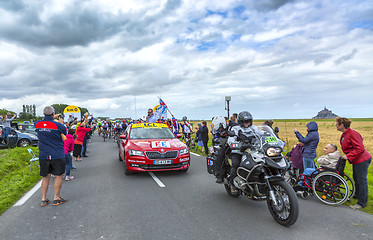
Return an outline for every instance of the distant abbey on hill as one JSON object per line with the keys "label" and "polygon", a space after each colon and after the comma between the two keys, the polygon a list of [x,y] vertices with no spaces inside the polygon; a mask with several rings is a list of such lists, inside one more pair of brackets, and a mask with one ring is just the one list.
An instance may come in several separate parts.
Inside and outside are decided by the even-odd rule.
{"label": "distant abbey on hill", "polygon": [[317,115],[314,117],[312,118],[315,119],[333,119],[339,116],[335,114],[330,110],[325,107],[323,110],[319,111]]}

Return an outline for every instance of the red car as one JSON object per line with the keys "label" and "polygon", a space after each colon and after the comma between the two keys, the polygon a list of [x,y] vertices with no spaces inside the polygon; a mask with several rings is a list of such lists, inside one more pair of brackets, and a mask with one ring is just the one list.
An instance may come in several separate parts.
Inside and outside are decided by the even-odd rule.
{"label": "red car", "polygon": [[177,170],[185,172],[188,171],[190,164],[190,154],[186,145],[176,138],[166,124],[152,123],[141,123],[137,124],[133,124],[128,127],[124,135],[120,135],[119,152],[119,160],[124,162],[126,176],[134,172],[155,171],[164,171]]}

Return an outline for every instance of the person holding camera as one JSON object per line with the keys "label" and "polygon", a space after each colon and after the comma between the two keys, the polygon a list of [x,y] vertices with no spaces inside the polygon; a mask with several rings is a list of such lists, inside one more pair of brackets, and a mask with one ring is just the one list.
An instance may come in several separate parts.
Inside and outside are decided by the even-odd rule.
{"label": "person holding camera", "polygon": [[3,129],[2,142],[3,144],[7,144],[7,138],[10,132],[11,128],[11,124],[13,120],[14,120],[17,115],[18,114],[14,114],[12,118],[10,111],[9,113],[8,111],[7,114],[2,117],[0,116],[1,121],[3,125]]}
{"label": "person holding camera", "polygon": [[55,175],[54,186],[54,197],[53,204],[54,206],[62,204],[66,202],[66,200],[60,196],[62,184],[62,178],[65,171],[66,162],[65,160],[64,143],[63,138],[66,134],[66,127],[62,124],[54,119],[55,115],[55,109],[51,106],[44,107],[44,119],[35,123],[35,126],[39,141],[39,152],[40,174],[43,177],[41,187],[42,194],[41,207],[46,206],[49,202],[47,195],[51,174]]}

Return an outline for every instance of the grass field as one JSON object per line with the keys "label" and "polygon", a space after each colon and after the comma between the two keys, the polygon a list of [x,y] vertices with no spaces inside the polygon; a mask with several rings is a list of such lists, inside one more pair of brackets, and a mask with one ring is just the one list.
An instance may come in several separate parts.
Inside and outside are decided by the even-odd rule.
{"label": "grass field", "polygon": [[[284,150],[288,152],[292,149],[292,147],[298,143],[298,141],[292,129],[296,128],[304,137],[307,133],[306,124],[311,121],[317,122],[319,129],[320,141],[317,150],[317,157],[323,155],[323,149],[326,144],[333,143],[337,146],[339,151],[343,155],[340,145],[340,137],[342,133],[336,130],[335,120],[327,119],[299,119],[301,120],[293,119],[286,120],[282,119],[280,120],[274,120],[273,128],[278,127],[280,128],[279,136],[286,144]],[[356,130],[363,136],[366,149],[373,155],[373,119],[349,119],[352,121],[351,128]],[[370,165],[368,172],[368,179],[369,191],[368,206],[362,210],[373,215],[373,164]],[[345,172],[352,177],[352,165],[347,163],[346,165]],[[262,124],[265,120],[258,120],[253,122],[255,125]],[[346,203],[347,205],[354,204],[358,201],[352,199],[351,203]],[[197,126],[198,121],[193,121],[193,127]],[[209,140],[210,138],[209,146],[211,146],[211,140],[212,136],[210,131]],[[211,121],[207,121],[207,124],[210,129]],[[199,148],[198,153],[203,155]]]}
{"label": "grass field", "polygon": [[[8,149],[0,150],[0,214],[10,207],[16,202],[29,190],[38,182],[41,178],[39,174],[39,169],[34,163],[31,172],[30,169],[30,165],[29,161],[31,158],[26,148],[15,148],[13,149]],[[31,147],[36,155],[38,154],[38,147]]]}

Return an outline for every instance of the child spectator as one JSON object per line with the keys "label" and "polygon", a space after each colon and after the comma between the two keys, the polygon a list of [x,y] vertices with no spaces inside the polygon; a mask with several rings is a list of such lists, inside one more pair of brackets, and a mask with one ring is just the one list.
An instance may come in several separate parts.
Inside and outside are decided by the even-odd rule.
{"label": "child spectator", "polygon": [[74,177],[70,175],[70,171],[72,168],[72,158],[71,153],[74,149],[74,142],[73,135],[75,132],[75,130],[74,129],[70,129],[68,132],[67,136],[66,134],[66,139],[64,142],[64,146],[66,165],[66,172],[65,181],[68,181],[73,179]]}

